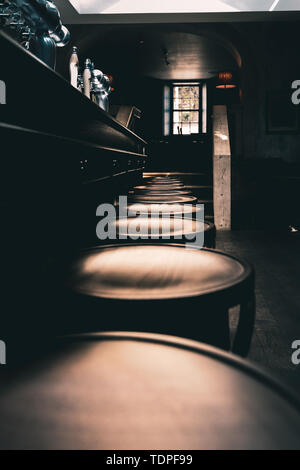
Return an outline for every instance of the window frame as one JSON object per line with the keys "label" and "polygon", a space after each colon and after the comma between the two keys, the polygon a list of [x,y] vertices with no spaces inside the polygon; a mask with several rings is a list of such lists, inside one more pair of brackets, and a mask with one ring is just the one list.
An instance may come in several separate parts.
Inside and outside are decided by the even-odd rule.
{"label": "window frame", "polygon": [[[164,138],[182,136],[189,137],[206,136],[208,132],[208,115],[209,111],[208,90],[208,84],[207,80],[203,80],[192,80],[172,81],[165,82],[163,89],[162,118],[163,116],[162,129]],[[198,112],[198,133],[188,134],[174,134],[174,112],[181,112],[186,110],[177,110],[174,106],[174,88],[180,86],[197,86],[199,89],[199,100],[198,109],[188,109],[185,111]],[[203,109],[203,100],[205,99],[205,107]]]}
{"label": "window frame", "polygon": [[[200,129],[202,128],[201,123],[202,125],[202,83],[199,81],[187,82],[172,82],[170,87],[171,91],[170,96],[170,128],[171,132],[170,135],[175,136],[190,136],[197,135],[201,134]],[[198,109],[176,109],[175,106],[174,89],[177,87],[185,87],[183,86],[190,87],[198,87],[199,92],[198,103]],[[174,113],[177,112],[186,112],[184,111],[191,112],[198,112],[198,132],[191,134],[180,134],[174,133]]]}

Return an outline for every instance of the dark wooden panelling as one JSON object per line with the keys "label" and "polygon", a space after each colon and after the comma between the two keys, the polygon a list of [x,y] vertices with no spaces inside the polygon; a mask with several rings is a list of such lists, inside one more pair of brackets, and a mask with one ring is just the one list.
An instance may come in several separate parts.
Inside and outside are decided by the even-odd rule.
{"label": "dark wooden panelling", "polygon": [[[38,316],[40,302],[44,305],[46,297],[41,294],[48,282],[50,264],[63,258],[70,250],[78,248],[95,235],[96,220],[96,207],[103,202],[114,202],[116,194],[126,194],[128,187],[138,183],[147,160],[147,142],[123,126],[76,90],[69,83],[2,32],[0,32],[0,79],[6,81],[7,93],[7,104],[0,106],[0,157],[1,173],[0,196],[2,227],[0,242],[3,270],[7,274],[4,290],[11,293],[16,285],[26,300],[22,301],[27,307],[35,302],[33,309]],[[19,306],[10,309],[19,320]],[[59,277],[59,268],[54,274]]]}

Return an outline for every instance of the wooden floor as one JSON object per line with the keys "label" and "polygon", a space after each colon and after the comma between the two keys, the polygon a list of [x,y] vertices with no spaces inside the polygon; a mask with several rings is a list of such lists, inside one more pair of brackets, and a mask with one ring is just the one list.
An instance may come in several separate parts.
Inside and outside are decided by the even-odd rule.
{"label": "wooden floor", "polygon": [[[291,345],[294,340],[300,339],[300,235],[278,232],[233,231],[229,232],[217,232],[217,249],[245,258],[254,265],[256,272],[256,289],[257,311],[256,324],[249,359],[262,366],[297,391],[300,392],[300,366],[293,365],[291,361],[292,350]],[[234,329],[237,319],[237,309],[233,309],[231,316],[231,324]]]}

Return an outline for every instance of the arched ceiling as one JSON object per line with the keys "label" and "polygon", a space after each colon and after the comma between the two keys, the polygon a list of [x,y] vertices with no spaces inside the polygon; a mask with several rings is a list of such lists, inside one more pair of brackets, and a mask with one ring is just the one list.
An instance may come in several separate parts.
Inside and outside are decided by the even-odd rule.
{"label": "arched ceiling", "polygon": [[162,79],[179,80],[207,79],[216,75],[219,70],[236,69],[235,60],[227,50],[206,37],[193,34],[179,32],[167,33],[154,33],[150,31],[143,34],[142,44],[140,44],[140,69],[142,74],[150,77]]}
{"label": "arched ceiling", "polygon": [[[108,71],[128,71],[128,74],[135,74],[146,77],[165,80],[184,80],[207,79],[214,77],[220,70],[237,70],[237,64],[233,56],[225,46],[204,35],[194,34],[184,32],[168,31],[150,26],[141,28],[113,29],[104,34],[99,28],[99,35],[97,35],[97,26],[91,32],[90,27],[85,25],[72,31],[72,44],[77,45],[82,58],[90,57],[98,68]],[[90,35],[90,40],[86,37]]]}

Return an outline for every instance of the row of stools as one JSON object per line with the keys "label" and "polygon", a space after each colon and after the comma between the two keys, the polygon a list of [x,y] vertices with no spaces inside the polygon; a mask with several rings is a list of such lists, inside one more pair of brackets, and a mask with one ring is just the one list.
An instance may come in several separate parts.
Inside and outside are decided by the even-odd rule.
{"label": "row of stools", "polygon": [[[103,332],[74,335],[60,339],[53,353],[39,364],[19,375],[12,385],[1,391],[0,447],[4,449],[104,449],[108,450],[149,449],[299,449],[300,419],[300,405],[287,391],[254,367],[237,357],[211,346],[217,346],[247,356],[251,339],[255,313],[254,288],[254,272],[249,263],[215,250],[215,230],[213,224],[197,220],[197,199],[188,193],[181,181],[175,178],[158,177],[148,179],[129,192],[128,210],[132,213],[129,219],[121,217],[116,221],[118,237],[113,243],[82,250],[68,265],[65,277],[68,296],[67,310],[71,313],[70,322],[80,315],[92,331]],[[185,235],[203,230],[205,248],[177,242],[176,235]],[[240,317],[234,341],[230,341],[228,309],[240,304]],[[125,241],[121,235],[128,233],[137,222],[138,208],[140,236],[135,240]],[[159,232],[156,238],[147,240],[153,226]],[[172,217],[172,225],[164,225],[163,214]],[[183,213],[188,214],[189,225],[181,225]]]}
{"label": "row of stools", "polygon": [[[89,322],[93,329],[136,331],[169,334],[198,340],[246,356],[250,345],[255,315],[254,286],[254,272],[249,264],[232,256],[214,250],[216,235],[215,225],[198,216],[205,208],[197,205],[197,198],[191,195],[179,178],[169,177],[153,177],[145,179],[143,183],[129,191],[126,211],[130,217],[120,217],[115,221],[117,236],[113,243],[82,251],[71,264],[71,270],[67,277],[68,285],[74,294],[77,306],[89,316]],[[229,309],[240,304],[240,315],[235,337],[231,342],[229,324]],[[191,234],[203,241],[205,247],[189,244]],[[127,233],[130,239],[123,239]]]}
{"label": "row of stools", "polygon": [[116,222],[117,234],[120,235],[128,234],[131,240],[136,233],[136,227],[133,219],[137,220],[136,215],[142,216],[138,220],[140,234],[137,239],[157,240],[167,242],[173,241],[187,243],[191,237],[198,241],[198,239],[203,246],[215,248],[216,232],[214,224],[204,220],[204,205],[197,204],[197,200],[178,178],[170,177],[156,177],[145,179],[144,184],[135,187],[129,192],[128,197],[129,204],[126,209],[130,219],[125,221],[121,216]]}

